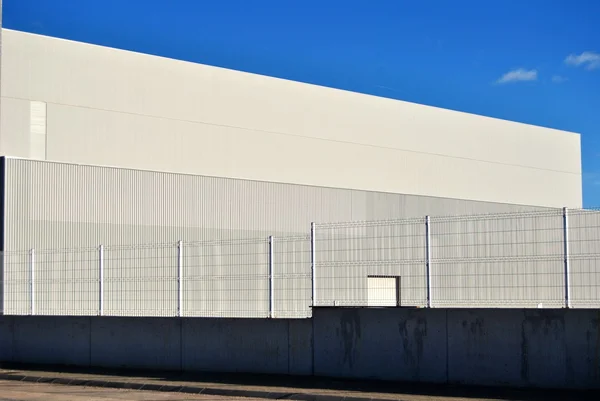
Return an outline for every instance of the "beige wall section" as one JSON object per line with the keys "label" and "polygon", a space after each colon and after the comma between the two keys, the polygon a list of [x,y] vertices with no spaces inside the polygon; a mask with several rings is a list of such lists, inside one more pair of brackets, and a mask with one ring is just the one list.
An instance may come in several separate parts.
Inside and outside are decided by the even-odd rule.
{"label": "beige wall section", "polygon": [[[302,184],[532,205],[581,207],[582,201],[579,135],[548,129],[365,95],[173,60],[8,30],[3,30],[2,99],[22,99],[47,102],[47,159],[55,160]],[[20,156],[22,151],[9,137],[20,135],[15,129],[2,135],[0,154]],[[3,120],[3,126],[19,124]]]}
{"label": "beige wall section", "polygon": [[47,110],[45,102],[33,101],[30,104],[30,140],[29,157],[33,159],[44,160],[46,159],[46,147],[47,143],[46,139],[47,129]]}
{"label": "beige wall section", "polygon": [[28,100],[9,98],[2,98],[0,105],[1,109],[0,114],[1,118],[0,131],[0,152],[3,154],[7,153],[19,157],[29,157],[30,141],[30,101]]}

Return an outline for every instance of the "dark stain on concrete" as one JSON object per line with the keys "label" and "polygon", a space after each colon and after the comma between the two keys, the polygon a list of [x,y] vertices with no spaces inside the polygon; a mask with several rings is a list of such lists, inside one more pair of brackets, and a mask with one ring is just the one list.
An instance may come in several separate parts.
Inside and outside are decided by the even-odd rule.
{"label": "dark stain on concrete", "polygon": [[472,336],[473,334],[474,338],[480,338],[483,336],[484,332],[484,326],[485,322],[483,318],[479,317],[476,317],[475,320],[470,323],[469,329]]}
{"label": "dark stain on concrete", "polygon": [[403,351],[403,358],[405,363],[409,366],[413,376],[415,378],[419,376],[420,363],[423,355],[424,347],[424,341],[427,336],[427,320],[423,317],[414,318],[414,314],[410,314],[408,318],[398,323],[399,332],[402,343]]}
{"label": "dark stain on concrete", "polygon": [[340,321],[340,327],[336,330],[339,338],[340,336],[343,344],[343,360],[342,362],[344,366],[349,366],[352,370],[356,358],[357,346],[357,342],[360,340],[362,333],[361,334],[360,318],[358,310],[346,310],[341,314]]}
{"label": "dark stain on concrete", "polygon": [[596,336],[595,343],[595,349],[593,367],[593,379],[598,379],[600,376],[600,311],[598,311],[598,319],[593,319],[593,324],[595,327]]}
{"label": "dark stain on concrete", "polygon": [[546,310],[525,310],[524,317],[521,327],[521,378],[524,382],[529,383],[531,378],[529,359],[531,357],[540,360],[540,355],[533,355],[529,341],[537,341],[535,337],[533,339],[530,337],[542,334],[541,338],[544,338],[548,340],[553,339],[552,343],[557,345],[561,338],[561,333],[565,333],[565,328],[564,313],[558,311]]}
{"label": "dark stain on concrete", "polygon": [[528,382],[529,380],[529,345],[527,339],[527,332],[526,327],[527,321],[524,319],[521,325],[521,367],[520,376],[523,381]]}
{"label": "dark stain on concrete", "polygon": [[485,346],[487,339],[485,332],[485,320],[479,313],[471,311],[469,314],[471,319],[462,321],[462,325],[466,338],[467,336],[466,347],[467,347],[466,351],[470,358],[474,359],[483,360],[487,357],[487,347]]}

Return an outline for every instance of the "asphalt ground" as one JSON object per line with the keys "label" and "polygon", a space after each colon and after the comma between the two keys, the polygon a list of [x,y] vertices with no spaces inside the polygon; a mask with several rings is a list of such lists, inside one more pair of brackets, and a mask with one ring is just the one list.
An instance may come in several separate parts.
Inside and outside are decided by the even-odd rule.
{"label": "asphalt ground", "polygon": [[68,386],[55,384],[33,383],[13,381],[0,381],[0,401],[40,401],[44,400],[51,401],[117,401],[162,401],[185,400],[224,401],[230,400],[263,401],[262,399],[222,397],[222,396],[199,395],[149,391],[128,390],[75,386]]}
{"label": "asphalt ground", "polygon": [[[38,393],[60,396],[64,394],[62,399],[108,399],[133,400],[212,399],[216,400],[233,399],[281,399],[315,401],[355,401],[378,400],[428,401],[506,400],[513,401],[600,400],[600,393],[596,391],[541,390],[438,385],[389,382],[344,380],[312,377],[219,373],[205,373],[183,374],[176,372],[153,372],[105,370],[24,365],[3,365],[0,371],[0,400],[6,399],[27,400],[53,398],[35,398]],[[146,396],[143,394],[156,394],[150,398],[130,398]],[[33,394],[26,398],[17,398],[27,396],[29,390]],[[185,398],[200,396],[210,398]],[[169,396],[176,398],[159,398]]]}

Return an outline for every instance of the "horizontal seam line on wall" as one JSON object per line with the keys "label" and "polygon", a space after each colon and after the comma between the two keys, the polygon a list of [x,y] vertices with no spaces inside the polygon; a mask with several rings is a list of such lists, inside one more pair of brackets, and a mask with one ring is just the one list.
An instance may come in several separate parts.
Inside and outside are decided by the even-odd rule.
{"label": "horizontal seam line on wall", "polygon": [[[139,113],[109,109],[63,103],[43,101],[48,104],[69,107],[107,112],[128,115],[144,117],[163,120],[185,122],[194,124],[236,129],[250,131],[300,138],[310,139],[329,142],[355,145],[381,149],[393,150],[410,153],[434,156],[453,159],[479,162],[483,163],[516,167],[529,169],[581,176],[581,172],[566,171],[509,163],[457,156],[446,155],[437,153],[419,151],[378,145],[368,144],[357,142],[323,138],[312,137],[298,134],[244,127],[193,120],[183,119]],[[31,99],[8,96],[2,96],[2,98],[26,101],[40,101]]]}

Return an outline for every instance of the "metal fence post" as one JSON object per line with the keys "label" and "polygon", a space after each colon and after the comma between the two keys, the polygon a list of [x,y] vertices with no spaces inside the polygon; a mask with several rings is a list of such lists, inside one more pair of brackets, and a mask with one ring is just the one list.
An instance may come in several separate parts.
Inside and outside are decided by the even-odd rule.
{"label": "metal fence post", "polygon": [[569,228],[568,217],[568,210],[565,206],[563,209],[563,235],[564,257],[564,284],[565,307],[570,309],[570,274],[569,251],[569,237],[568,232]]}
{"label": "metal fence post", "polygon": [[177,245],[178,253],[178,257],[177,268],[178,266],[177,279],[178,302],[177,309],[177,316],[182,318],[183,312],[183,241],[179,240]]}
{"label": "metal fence post", "polygon": [[311,299],[312,307],[315,307],[317,302],[316,293],[316,230],[314,221],[311,225],[311,291],[312,289],[311,295]]}
{"label": "metal fence post", "polygon": [[30,308],[30,313],[31,315],[35,315],[35,249],[31,249],[30,252],[30,299],[31,303]]}
{"label": "metal fence post", "polygon": [[103,316],[104,312],[104,246],[100,244],[99,251],[99,316]]}
{"label": "metal fence post", "polygon": [[273,236],[269,236],[269,278],[269,317],[274,319],[274,311],[275,313],[274,306],[274,240]]}
{"label": "metal fence post", "polygon": [[430,216],[425,216],[425,232],[426,260],[426,306],[430,309],[432,305],[431,292],[431,225]]}

